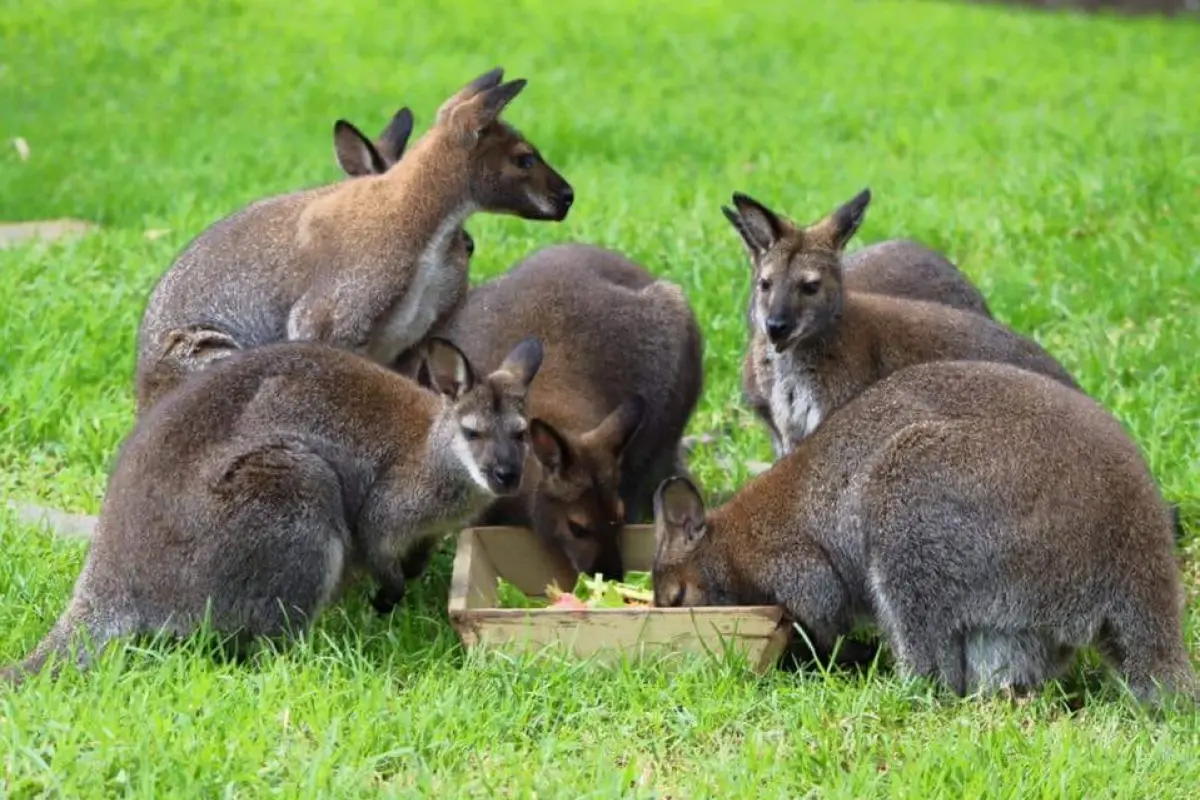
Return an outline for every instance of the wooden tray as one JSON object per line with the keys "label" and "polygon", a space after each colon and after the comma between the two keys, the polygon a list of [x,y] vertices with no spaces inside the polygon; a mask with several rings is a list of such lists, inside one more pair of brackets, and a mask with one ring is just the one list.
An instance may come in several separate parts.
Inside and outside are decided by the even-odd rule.
{"label": "wooden tray", "polygon": [[[496,580],[501,576],[531,596],[544,596],[544,587],[554,579],[564,589],[575,585],[576,573],[548,551],[530,530],[524,528],[486,527],[465,529],[459,534],[450,591],[449,618],[467,649],[479,646],[537,650],[560,645],[576,655],[610,663],[620,658],[667,651],[721,654],[734,647],[743,653],[751,667],[760,672],[772,668],[791,638],[792,627],[785,620],[780,606],[742,606],[678,608],[628,608],[576,610],[563,608],[515,609],[497,608]],[[650,571],[654,553],[653,527],[648,525],[626,526],[622,546],[627,570]]]}

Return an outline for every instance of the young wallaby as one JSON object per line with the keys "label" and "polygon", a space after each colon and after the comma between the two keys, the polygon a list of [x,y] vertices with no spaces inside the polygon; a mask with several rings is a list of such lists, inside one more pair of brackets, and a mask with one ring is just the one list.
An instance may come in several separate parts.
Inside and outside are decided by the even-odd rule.
{"label": "young wallaby", "polygon": [[[842,257],[843,285],[846,292],[863,292],[936,303],[992,317],[983,294],[956,265],[940,253],[922,244],[898,238],[873,244]],[[753,290],[747,308],[749,340],[743,360],[741,385],[743,400],[765,426],[777,458],[786,451],[772,420],[770,399],[772,379],[771,343],[760,320],[756,318],[756,296]],[[758,286],[757,264],[762,251],[738,211],[723,205],[722,212],[738,231],[748,251],[752,268],[752,286]]]}
{"label": "young wallaby", "polygon": [[1096,642],[1141,698],[1154,696],[1156,680],[1180,691],[1195,692],[1195,680],[1182,635],[1183,590],[1172,547],[1172,520],[1137,446],[1113,417],[1089,397],[1042,375],[1001,363],[944,361],[906,367],[874,385],[832,414],[792,452],[743,487],[727,504],[706,514],[698,491],[685,479],[670,479],[656,490],[655,603],[666,606],[779,603],[801,627],[822,659],[862,618],[875,622],[906,672],[943,680],[958,693],[1033,688],[1068,666],[1076,649]]}
{"label": "young wallaby", "polygon": [[699,397],[703,380],[703,341],[696,319],[678,285],[657,278],[617,252],[585,244],[563,244],[536,251],[496,279],[472,288],[462,309],[435,334],[457,343],[475,365],[497,364],[506,349],[525,334],[535,335],[544,343],[545,357],[538,381],[529,394],[531,456],[520,495],[493,503],[479,523],[530,526],[553,551],[560,551],[575,570],[620,578],[624,575],[619,539],[624,522],[651,518],[653,491],[662,479],[686,470],[679,443]]}
{"label": "young wallaby", "polygon": [[534,220],[564,220],[574,199],[572,187],[544,161],[536,148],[498,115],[525,85],[524,79],[501,83],[500,67],[477,78],[442,104],[432,127],[386,172],[261,200],[212,225],[189,244],[152,291],[139,332],[137,377],[139,413],[188,374],[233,350],[286,340],[316,340],[361,353],[386,364],[429,332],[444,294],[458,285],[458,276],[445,265],[447,247],[466,219],[477,211],[511,214]]}
{"label": "young wallaby", "polygon": [[457,348],[439,339],[428,342],[424,372],[433,391],[359,355],[315,342],[273,344],[241,351],[209,369],[194,373],[173,393],[145,413],[119,451],[88,556],[67,611],[23,664],[9,669],[3,677],[19,683],[52,655],[62,657],[86,638],[96,647],[119,636],[159,633],[185,635],[195,630],[209,611],[212,628],[246,641],[302,629],[362,571],[375,578],[375,608],[388,611],[402,596],[407,578],[420,572],[439,538],[481,511],[492,498],[518,490],[528,447],[525,397],[541,363],[542,347],[534,337],[520,341],[494,371],[480,377]]}
{"label": "young wallaby", "polygon": [[983,314],[954,308],[945,304],[846,290],[840,253],[861,224],[871,195],[865,190],[823,219],[803,229],[742,193],[732,196],[738,213],[726,213],[743,240],[753,262],[756,281],[750,318],[758,333],[751,345],[755,376],[762,372],[758,359],[770,362],[767,377],[756,381],[757,390],[768,397],[776,454],[787,452],[800,440],[813,432],[824,417],[876,381],[905,366],[935,360],[977,360],[1006,362],[1048,375],[1075,389],[1080,388],[1066,371],[1043,347]]}
{"label": "young wallaby", "polygon": [[[414,121],[412,113],[406,106],[398,110],[375,142],[370,141],[355,125],[343,119],[337,120],[334,127],[335,153],[338,164],[347,175],[354,177],[384,173],[402,157],[413,128]],[[461,225],[451,237],[444,260],[445,279],[433,310],[434,320],[432,328],[444,323],[464,302],[469,286],[469,264],[475,248],[474,238]],[[409,347],[410,358],[419,358],[419,347]]]}

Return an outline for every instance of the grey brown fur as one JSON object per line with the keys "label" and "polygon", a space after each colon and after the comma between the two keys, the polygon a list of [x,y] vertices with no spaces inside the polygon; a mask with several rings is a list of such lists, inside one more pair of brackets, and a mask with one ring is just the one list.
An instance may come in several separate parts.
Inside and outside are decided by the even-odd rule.
{"label": "grey brown fur", "polygon": [[184,376],[237,349],[286,340],[316,340],[368,355],[387,364],[427,333],[441,307],[440,296],[459,286],[459,276],[443,267],[465,219],[477,211],[513,214],[529,219],[563,220],[573,200],[572,188],[515,129],[497,117],[526,83],[522,79],[503,83],[499,67],[473,81],[440,106],[433,127],[383,174],[368,174],[326,186],[260,200],[209,227],[191,242],[153,290],[139,331],[137,378],[139,413],[180,382]]}
{"label": "grey brown fur", "polygon": [[[360,573],[371,575],[378,587],[373,603],[383,612],[400,600],[406,580],[420,573],[435,542],[519,483],[527,449],[524,397],[542,359],[540,343],[531,338],[518,343],[497,370],[479,378],[453,345],[433,339],[426,350],[430,390],[358,355],[317,343],[281,343],[243,351],[193,376],[143,416],[118,453],[89,553],[66,612],[24,663],[6,670],[2,678],[15,683],[80,646],[79,664],[89,661],[88,650],[119,636],[160,633],[184,635],[197,628],[210,608],[213,629],[246,639],[281,636],[304,627]],[[468,442],[460,424],[465,415],[474,419],[474,434]]]}
{"label": "grey brown fur", "polygon": [[1044,376],[999,363],[942,361],[907,367],[871,387],[835,412],[807,439],[723,506],[706,514],[698,494],[687,480],[671,479],[656,492],[655,594],[658,605],[781,603],[824,655],[862,617],[876,622],[905,672],[942,680],[960,694],[981,690],[1033,688],[1068,666],[1076,649],[1096,642],[1140,698],[1154,697],[1156,680],[1182,692],[1195,692],[1195,679],[1181,635],[1184,594],[1172,547],[1172,519],[1135,443],[1112,416],[1088,397]]}
{"label": "grey brown fur", "polygon": [[464,308],[435,333],[459,345],[474,364],[495,364],[510,344],[527,333],[538,336],[545,346],[545,361],[529,397],[532,455],[520,498],[496,502],[482,520],[489,524],[531,525],[544,541],[561,551],[576,570],[623,576],[618,539],[623,522],[650,518],[653,491],[661,479],[685,469],[679,444],[703,384],[703,341],[694,315],[678,285],[657,278],[619,253],[590,245],[566,244],[548,247],[529,256],[500,277],[471,289]]}
{"label": "grey brown fur", "polygon": [[743,377],[752,387],[745,393],[761,408],[765,397],[777,457],[815,430],[823,418],[873,383],[906,366],[927,361],[964,359],[1006,362],[1045,374],[1073,388],[1079,387],[1058,361],[1036,343],[990,318],[966,285],[953,279],[945,265],[924,261],[931,274],[942,278],[934,295],[966,301],[969,311],[945,304],[863,291],[848,291],[840,254],[861,223],[871,196],[866,190],[822,220],[803,229],[743,194],[734,194],[735,211],[724,211],[742,238],[753,264],[756,283],[749,318],[755,329]]}

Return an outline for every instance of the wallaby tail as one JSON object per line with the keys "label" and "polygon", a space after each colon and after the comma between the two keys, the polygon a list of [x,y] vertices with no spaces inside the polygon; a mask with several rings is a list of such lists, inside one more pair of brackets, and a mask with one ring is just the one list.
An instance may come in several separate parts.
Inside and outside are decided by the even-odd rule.
{"label": "wallaby tail", "polygon": [[53,659],[52,674],[57,675],[62,666],[73,656],[77,667],[82,669],[90,665],[96,652],[111,639],[125,632],[110,625],[102,625],[94,615],[84,609],[80,603],[72,598],[71,604],[49,632],[23,661],[0,670],[0,683],[17,688],[26,680],[44,669],[48,661]]}

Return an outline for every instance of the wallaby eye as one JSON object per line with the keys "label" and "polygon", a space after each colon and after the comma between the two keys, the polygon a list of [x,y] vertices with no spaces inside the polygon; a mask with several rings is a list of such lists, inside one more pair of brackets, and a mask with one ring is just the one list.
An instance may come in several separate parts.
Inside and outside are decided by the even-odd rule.
{"label": "wallaby eye", "polygon": [[568,524],[571,534],[577,538],[587,538],[592,535],[591,531],[587,528],[574,522],[569,520]]}
{"label": "wallaby eye", "polygon": [[522,443],[526,440],[527,434],[527,429],[521,429],[512,432],[512,439],[518,443]]}
{"label": "wallaby eye", "polygon": [[537,157],[531,153],[522,153],[515,158],[515,163],[517,167],[523,170],[529,170],[533,168],[537,161]]}
{"label": "wallaby eye", "polygon": [[480,437],[480,432],[471,428],[463,427],[461,428],[464,438],[468,441],[477,441]]}
{"label": "wallaby eye", "polygon": [[769,279],[763,279],[759,281],[758,287],[761,292],[765,293],[770,291],[772,284]]}
{"label": "wallaby eye", "polygon": [[809,295],[815,295],[820,290],[821,284],[820,280],[805,280],[800,282],[799,287],[802,294]]}

